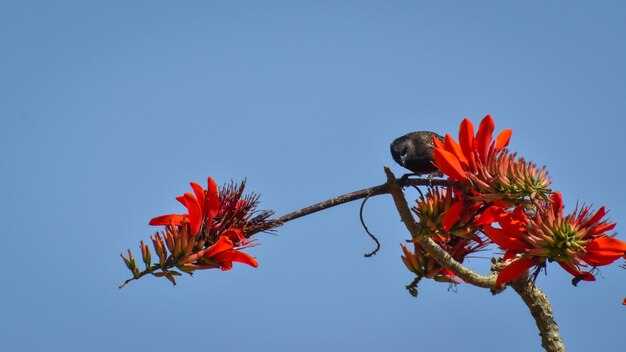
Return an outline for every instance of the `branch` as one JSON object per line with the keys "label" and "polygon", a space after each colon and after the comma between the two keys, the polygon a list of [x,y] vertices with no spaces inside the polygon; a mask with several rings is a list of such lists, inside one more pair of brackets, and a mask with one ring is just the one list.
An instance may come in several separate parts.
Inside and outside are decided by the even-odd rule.
{"label": "branch", "polygon": [[[275,220],[281,224],[310,214],[336,206],[342,204],[356,200],[390,193],[389,181],[387,183],[363,189],[338,196],[312,205],[295,211],[282,216]],[[430,185],[435,186],[454,186],[458,184],[458,182],[440,179],[406,179],[405,181],[401,179],[396,180],[394,176],[395,182],[400,184],[403,186],[426,186]]]}
{"label": "branch", "polygon": [[558,326],[554,319],[550,302],[547,297],[528,277],[528,275],[524,275],[509,284],[518,293],[528,307],[534,319],[542,337],[542,345],[545,350],[551,352],[562,352],[566,351],[565,346],[559,333]]}
{"label": "branch", "polygon": [[[479,287],[491,288],[495,292],[496,273],[484,276],[478,274],[464,266],[455,260],[430,238],[419,234],[418,226],[413,217],[406,201],[400,185],[389,168],[385,167],[385,171],[388,181],[389,189],[402,220],[413,237],[417,239],[428,254],[432,256],[443,266],[449,269],[464,280],[469,283]],[[565,352],[565,347],[558,331],[558,326],[553,318],[551,306],[547,296],[525,275],[510,284],[521,297],[534,318],[542,336],[542,345],[547,352]]]}
{"label": "branch", "polygon": [[388,191],[392,196],[399,214],[408,231],[411,233],[412,237],[417,239],[428,254],[435,258],[441,265],[449,269],[465,281],[475,286],[487,288],[494,288],[496,280],[496,274],[492,274],[484,276],[478,274],[455,260],[430,238],[419,234],[418,226],[413,217],[406,201],[400,184],[388,167],[384,167],[387,178]]}

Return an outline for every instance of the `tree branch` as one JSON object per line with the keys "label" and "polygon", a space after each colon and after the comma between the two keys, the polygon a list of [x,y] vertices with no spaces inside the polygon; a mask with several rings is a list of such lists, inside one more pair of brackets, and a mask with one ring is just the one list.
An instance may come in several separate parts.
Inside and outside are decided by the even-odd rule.
{"label": "tree branch", "polygon": [[549,352],[562,352],[566,351],[565,346],[559,333],[558,326],[553,317],[552,309],[548,298],[529,278],[527,274],[510,283],[511,287],[518,293],[528,307],[534,319],[539,330],[542,341],[542,345],[545,350]]}
{"label": "tree branch", "polygon": [[387,184],[399,214],[408,231],[411,233],[412,237],[417,239],[428,254],[435,258],[441,265],[449,269],[462,279],[471,284],[479,287],[494,288],[496,280],[496,275],[492,274],[484,276],[478,274],[455,260],[429,237],[424,236],[419,233],[418,226],[413,217],[410,209],[405,199],[401,186],[395,176],[388,167],[385,167],[385,172],[387,176]]}
{"label": "tree branch", "polygon": [[[336,206],[342,204],[367,197],[371,197],[389,193],[389,183],[387,183],[363,189],[338,196],[312,205],[295,211],[282,216],[275,220],[281,223],[281,224],[310,214]],[[403,186],[426,186],[430,185],[435,186],[453,186],[458,184],[458,182],[440,179],[406,179],[404,182],[402,179],[394,180]]]}
{"label": "tree branch", "polygon": [[[484,276],[478,274],[464,266],[455,260],[430,238],[419,234],[418,226],[413,217],[405,198],[400,185],[394,175],[389,168],[385,167],[389,189],[401,219],[413,237],[417,239],[428,254],[432,256],[443,266],[449,269],[468,283],[481,287],[495,289],[496,273]],[[511,286],[520,296],[528,307],[539,329],[544,349],[549,352],[565,352],[565,347],[558,330],[558,326],[553,318],[551,306],[547,296],[525,275],[512,282]]]}
{"label": "tree branch", "polygon": [[[387,178],[386,183],[341,195],[292,212],[273,220],[276,228],[287,222],[316,212],[359,199],[385,194],[391,194],[402,221],[413,238],[417,239],[424,250],[443,266],[449,269],[465,281],[475,286],[492,289],[492,293],[497,291],[495,285],[497,274],[481,275],[464,266],[453,258],[430,238],[419,233],[418,226],[405,199],[402,187],[409,186],[442,186],[446,187],[457,186],[459,182],[439,179],[397,179],[388,167],[384,167]],[[518,293],[528,307],[539,329],[544,349],[549,352],[562,352],[566,350],[558,330],[558,325],[554,320],[550,303],[547,296],[525,275],[510,283],[511,287]],[[130,282],[159,269],[160,265],[155,265],[141,272],[136,276],[125,281],[119,288],[123,287]]]}

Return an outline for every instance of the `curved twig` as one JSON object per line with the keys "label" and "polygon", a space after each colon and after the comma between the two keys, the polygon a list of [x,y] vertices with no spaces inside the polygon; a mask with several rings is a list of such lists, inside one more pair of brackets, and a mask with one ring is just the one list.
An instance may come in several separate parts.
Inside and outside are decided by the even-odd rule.
{"label": "curved twig", "polygon": [[379,241],[375,235],[370,232],[364,221],[363,214],[364,205],[369,198],[369,195],[367,195],[361,204],[359,214],[360,220],[363,227],[367,234],[375,241],[376,245],[376,247],[372,252],[364,254],[365,257],[370,257],[376,254],[379,250],[381,246]]}

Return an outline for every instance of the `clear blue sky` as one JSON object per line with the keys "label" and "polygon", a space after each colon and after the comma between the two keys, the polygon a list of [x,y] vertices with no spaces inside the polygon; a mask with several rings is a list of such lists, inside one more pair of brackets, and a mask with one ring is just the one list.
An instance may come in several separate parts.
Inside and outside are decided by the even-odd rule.
{"label": "clear blue sky", "polygon": [[[374,247],[359,225],[357,204],[350,204],[286,224],[276,236],[258,235],[261,245],[247,251],[261,263],[258,269],[240,265],[229,272],[205,271],[181,280],[175,289],[163,279],[145,278],[119,291],[117,286],[129,275],[118,255],[155,231],[146,224],[152,216],[183,210],[173,198],[188,189],[188,181],[204,182],[209,174],[221,183],[247,177],[251,189],[262,194],[262,206],[280,215],[332,196],[384,182],[383,165],[392,165],[388,143],[405,132],[422,129],[455,133],[463,116],[477,121],[489,112],[495,117],[496,129],[513,128],[511,148],[548,169],[571,211],[577,201],[607,206],[621,233],[626,219],[624,183],[624,132],[626,125],[626,6],[623,2],[541,1],[513,5],[500,2],[334,1],[4,1],[0,6],[0,144],[3,273],[0,285],[0,349],[6,351],[139,351],[205,350],[310,351],[484,350],[539,351],[540,339],[527,309],[512,291],[493,297],[486,291],[462,284],[454,294],[443,283],[423,282],[416,300],[403,289],[413,278],[400,261],[400,243],[408,237],[388,196],[369,200],[365,213],[369,228],[379,235],[383,248],[373,259],[362,256]],[[570,286],[570,277],[555,266],[537,280],[552,300],[557,322],[570,351],[620,351],[624,345],[626,273],[616,265],[604,268],[598,282]],[[484,269],[489,259],[472,259],[471,265]]]}

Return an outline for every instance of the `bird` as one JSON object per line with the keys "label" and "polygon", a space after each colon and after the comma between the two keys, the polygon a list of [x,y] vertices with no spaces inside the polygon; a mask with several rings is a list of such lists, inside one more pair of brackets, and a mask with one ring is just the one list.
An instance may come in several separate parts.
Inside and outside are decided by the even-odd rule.
{"label": "bird", "polygon": [[415,131],[406,134],[396,139],[391,143],[390,148],[392,156],[395,162],[417,175],[434,175],[441,174],[439,170],[434,164],[433,154],[434,148],[433,136],[443,141],[443,137],[435,132],[427,131]]}

